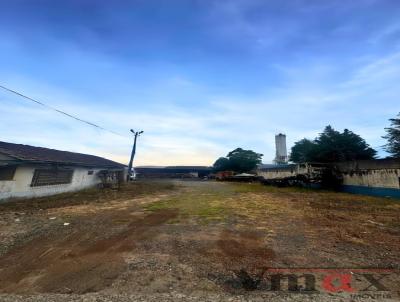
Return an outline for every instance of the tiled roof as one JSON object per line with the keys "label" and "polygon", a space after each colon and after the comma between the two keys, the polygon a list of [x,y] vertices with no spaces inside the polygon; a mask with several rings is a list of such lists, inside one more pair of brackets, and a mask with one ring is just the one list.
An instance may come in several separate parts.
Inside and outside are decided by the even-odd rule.
{"label": "tiled roof", "polygon": [[28,145],[9,143],[0,141],[0,153],[4,154],[22,161],[30,162],[34,163],[38,162],[43,163],[50,163],[69,164],[90,167],[124,168],[125,166],[119,163],[100,157],[91,155],[58,150],[40,147],[36,147]]}

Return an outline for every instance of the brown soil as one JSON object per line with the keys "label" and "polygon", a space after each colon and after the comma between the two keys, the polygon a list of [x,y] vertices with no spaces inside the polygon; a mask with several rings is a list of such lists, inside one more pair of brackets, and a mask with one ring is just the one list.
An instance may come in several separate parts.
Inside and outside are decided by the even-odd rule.
{"label": "brown soil", "polygon": [[146,182],[126,187],[118,192],[93,191],[29,201],[22,201],[0,205],[0,239],[3,244],[0,256],[0,293],[18,293],[23,294],[50,293],[80,294],[97,292],[108,293],[163,293],[175,290],[183,293],[204,292],[235,292],[243,290],[255,290],[260,282],[256,280],[270,267],[363,267],[400,268],[400,230],[399,226],[400,202],[346,194],[288,189],[277,189],[253,185],[185,181],[181,182]]}

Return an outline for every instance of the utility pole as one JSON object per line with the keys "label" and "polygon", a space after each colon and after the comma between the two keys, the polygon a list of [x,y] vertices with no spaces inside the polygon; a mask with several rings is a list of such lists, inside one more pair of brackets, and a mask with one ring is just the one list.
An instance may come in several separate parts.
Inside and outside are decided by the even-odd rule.
{"label": "utility pole", "polygon": [[136,131],[136,133],[133,129],[129,130],[134,134],[134,143],[132,149],[131,155],[128,167],[128,181],[130,181],[133,175],[132,170],[133,162],[136,150],[136,147],[137,137],[145,131]]}

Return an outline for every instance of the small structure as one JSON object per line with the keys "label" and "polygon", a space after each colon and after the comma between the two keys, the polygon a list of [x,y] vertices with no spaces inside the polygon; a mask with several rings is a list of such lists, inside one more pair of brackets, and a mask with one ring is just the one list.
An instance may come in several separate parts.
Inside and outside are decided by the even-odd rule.
{"label": "small structure", "polygon": [[98,185],[105,187],[112,187],[118,185],[124,178],[124,173],[126,173],[126,166],[121,164],[101,157],[85,154],[76,153],[26,145],[0,142],[0,200],[15,197],[33,197],[49,195],[78,190]]}

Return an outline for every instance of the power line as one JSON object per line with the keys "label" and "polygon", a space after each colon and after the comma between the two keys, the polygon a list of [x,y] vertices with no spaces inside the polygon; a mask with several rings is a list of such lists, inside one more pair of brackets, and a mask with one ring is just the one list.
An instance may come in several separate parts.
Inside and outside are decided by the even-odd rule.
{"label": "power line", "polygon": [[127,137],[123,135],[114,131],[110,130],[86,120],[82,119],[78,117],[63,111],[32,98],[21,93],[1,85],[0,84],[0,88],[24,98],[44,107],[59,113],[76,120],[89,125],[97,128],[111,133],[125,138]]}

